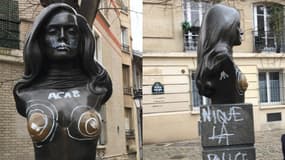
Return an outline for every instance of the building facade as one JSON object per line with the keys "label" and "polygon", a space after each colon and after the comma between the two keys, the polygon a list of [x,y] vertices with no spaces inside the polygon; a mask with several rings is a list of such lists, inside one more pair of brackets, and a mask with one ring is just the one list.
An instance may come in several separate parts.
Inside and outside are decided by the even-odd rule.
{"label": "building facade", "polygon": [[[144,143],[152,143],[185,140],[199,137],[198,123],[200,118],[199,113],[199,106],[211,103],[208,99],[199,95],[195,83],[194,77],[197,64],[197,42],[199,35],[199,31],[205,11],[213,5],[213,1],[196,1],[192,0],[170,1],[154,1],[144,0],[144,6],[143,59],[143,119]],[[284,7],[285,3],[283,0],[273,0],[269,1],[253,0],[246,1],[242,0],[230,1],[232,0],[223,0],[218,2],[235,8],[239,11],[241,18],[241,27],[244,33],[241,46],[234,47],[233,56],[236,64],[246,76],[249,86],[245,95],[245,103],[249,103],[253,104],[254,116],[254,127],[255,131],[279,129],[284,129],[285,125],[283,117],[285,113],[284,92],[285,54],[285,22],[285,11]]]}
{"label": "building facade", "polygon": [[[131,40],[129,6],[129,0],[116,1],[112,0],[103,0],[100,5],[95,21],[92,27],[96,42],[96,51],[94,59],[97,59],[106,69],[110,75],[113,85],[113,94],[109,101],[103,106],[101,111],[103,127],[97,150],[97,159],[137,159],[139,156],[139,147],[137,114],[133,91],[133,64],[132,66],[133,54],[131,48]],[[14,84],[23,75],[23,68],[22,51],[26,35],[33,24],[34,18],[38,15],[42,8],[39,0],[5,0],[1,2],[0,27],[1,31],[0,44],[0,106],[1,113],[0,114],[1,119],[0,124],[0,150],[1,160],[30,160],[34,159],[33,145],[26,128],[26,119],[20,116],[16,111],[12,91]]]}
{"label": "building facade", "polygon": [[138,142],[140,151],[139,158],[141,160],[143,159],[143,154],[142,156],[143,151],[142,140],[143,135],[142,126],[142,102],[141,104],[142,98],[142,48],[143,50],[142,43],[142,39],[143,41],[142,34],[143,29],[142,26],[142,18],[143,14],[142,12],[143,4],[142,0],[138,0],[134,1],[130,1],[130,6],[131,26],[132,43],[133,61],[133,65],[134,93],[134,99],[136,103],[138,124]]}

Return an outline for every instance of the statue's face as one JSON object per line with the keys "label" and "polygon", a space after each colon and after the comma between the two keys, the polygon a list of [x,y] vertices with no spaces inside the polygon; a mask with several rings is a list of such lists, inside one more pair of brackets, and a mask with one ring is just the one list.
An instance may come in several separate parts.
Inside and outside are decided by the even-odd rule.
{"label": "statue's face", "polygon": [[73,14],[65,12],[56,15],[48,22],[46,27],[45,30],[44,42],[45,44],[44,46],[46,54],[48,58],[49,59],[54,61],[61,60],[66,60],[73,59],[77,56],[79,49],[79,31],[77,23],[76,18]]}
{"label": "statue's face", "polygon": [[235,38],[234,46],[235,45],[241,45],[243,32],[241,28],[240,27],[240,22],[238,22],[236,28],[236,33],[234,34]]}

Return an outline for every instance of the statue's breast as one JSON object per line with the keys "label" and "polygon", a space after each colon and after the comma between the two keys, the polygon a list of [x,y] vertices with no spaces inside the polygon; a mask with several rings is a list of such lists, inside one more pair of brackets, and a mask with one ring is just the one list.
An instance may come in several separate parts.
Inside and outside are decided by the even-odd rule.
{"label": "statue's breast", "polygon": [[[21,94],[21,98],[25,101],[26,106],[26,114],[29,121],[30,114],[36,113],[41,113],[49,120],[42,120],[49,124],[44,126],[50,126],[49,133],[42,137],[40,141],[41,142],[48,140],[51,141],[51,137],[55,137],[52,135],[61,132],[65,132],[64,135],[67,135],[71,138],[77,140],[86,140],[93,139],[97,136],[100,129],[100,116],[97,111],[100,109],[101,101],[105,94],[94,94],[89,91],[86,87],[82,87],[78,88],[73,88],[64,90],[52,89],[42,89],[31,91],[26,91]],[[31,129],[33,127],[31,122]]]}

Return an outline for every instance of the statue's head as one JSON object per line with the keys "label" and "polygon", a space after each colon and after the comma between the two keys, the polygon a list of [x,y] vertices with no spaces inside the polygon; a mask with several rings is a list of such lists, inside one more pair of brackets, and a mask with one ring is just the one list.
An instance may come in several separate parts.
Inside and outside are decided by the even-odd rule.
{"label": "statue's head", "polygon": [[37,75],[43,71],[44,67],[51,63],[55,63],[59,61],[64,61],[68,62],[73,61],[77,61],[81,68],[86,69],[91,68],[83,65],[90,62],[94,59],[95,41],[91,30],[84,17],[78,14],[73,8],[66,4],[62,3],[56,3],[50,5],[44,9],[36,19],[31,30],[24,47],[25,75]]}
{"label": "statue's head", "polygon": [[112,88],[111,81],[105,69],[94,59],[95,47],[95,40],[92,32],[85,18],[76,12],[73,8],[66,4],[62,3],[56,3],[50,5],[42,10],[36,19],[28,36],[25,44],[23,53],[25,68],[23,77],[16,85],[14,89],[14,93],[16,100],[17,108],[20,101],[18,98],[18,94],[21,90],[32,87],[36,83],[40,83],[41,77],[47,76],[46,71],[49,70],[49,66],[56,63],[64,65],[74,62],[76,69],[80,69],[87,79],[88,84],[90,91],[95,90],[96,86],[99,86],[107,89],[106,95],[103,101],[104,104],[112,94]]}
{"label": "statue's head", "polygon": [[[209,9],[205,15],[203,21],[200,32],[200,37],[198,45],[198,63],[196,73],[196,83],[200,94],[209,97],[213,96],[215,93],[217,88],[215,86],[216,82],[216,74],[220,74],[219,67],[221,64],[225,64],[224,61],[231,61],[232,57],[232,47],[241,44],[241,37],[242,33],[240,27],[240,17],[239,13],[236,9],[224,5],[218,4]],[[226,62],[233,65],[227,67],[232,68],[232,72],[235,72],[233,62]]]}
{"label": "statue's head", "polygon": [[200,33],[200,43],[198,51],[199,52],[199,56],[203,56],[208,53],[209,53],[209,50],[213,50],[219,43],[224,43],[231,47],[235,45],[240,45],[241,43],[241,35],[243,34],[240,28],[240,17],[239,12],[235,9],[234,8],[218,4],[209,9],[207,13],[205,14],[201,28]]}
{"label": "statue's head", "polygon": [[41,44],[40,43],[41,48],[45,48],[44,53],[48,60],[53,61],[71,61],[77,58],[79,53],[79,49],[80,39],[79,29],[76,16],[72,13],[65,11],[63,11],[53,16],[44,27],[42,31],[43,31],[43,36]]}

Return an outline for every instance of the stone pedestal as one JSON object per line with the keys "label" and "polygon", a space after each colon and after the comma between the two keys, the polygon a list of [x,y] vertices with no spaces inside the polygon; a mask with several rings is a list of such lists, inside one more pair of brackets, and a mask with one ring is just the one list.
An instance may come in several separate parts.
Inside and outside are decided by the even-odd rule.
{"label": "stone pedestal", "polygon": [[253,111],[251,104],[214,104],[216,105],[202,106],[200,109],[200,120],[201,124],[200,126],[203,151],[203,160],[255,160],[255,150],[254,145],[255,141],[254,136]]}

